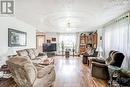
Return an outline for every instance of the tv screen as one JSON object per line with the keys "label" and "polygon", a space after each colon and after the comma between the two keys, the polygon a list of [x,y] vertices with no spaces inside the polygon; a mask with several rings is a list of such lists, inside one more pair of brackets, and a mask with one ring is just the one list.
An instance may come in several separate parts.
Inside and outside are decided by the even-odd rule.
{"label": "tv screen", "polygon": [[57,50],[56,47],[56,43],[44,43],[43,46],[43,52],[47,52],[56,51]]}

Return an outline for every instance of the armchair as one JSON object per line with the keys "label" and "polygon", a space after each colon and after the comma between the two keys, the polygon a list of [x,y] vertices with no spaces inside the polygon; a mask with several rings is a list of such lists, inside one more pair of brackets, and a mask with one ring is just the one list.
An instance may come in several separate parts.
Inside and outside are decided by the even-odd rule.
{"label": "armchair", "polygon": [[53,85],[53,83],[55,80],[55,72],[54,67],[53,65],[49,65],[44,67],[42,66],[41,68],[37,68],[37,67],[33,65],[32,61],[28,58],[21,56],[16,56],[18,57],[10,58],[10,59],[6,61],[12,74],[12,76],[19,87],[48,87],[52,85]]}
{"label": "armchair", "polygon": [[83,61],[82,59],[83,64],[87,64],[88,58],[89,57],[97,57],[98,52],[94,50],[94,53],[90,55],[86,52],[84,53],[83,54]]}
{"label": "armchair", "polygon": [[124,57],[123,53],[117,52],[119,51],[110,51],[109,56],[106,60],[94,59],[92,61],[92,68],[91,72],[92,76],[100,79],[109,79],[108,65],[113,65],[114,66],[121,67]]}

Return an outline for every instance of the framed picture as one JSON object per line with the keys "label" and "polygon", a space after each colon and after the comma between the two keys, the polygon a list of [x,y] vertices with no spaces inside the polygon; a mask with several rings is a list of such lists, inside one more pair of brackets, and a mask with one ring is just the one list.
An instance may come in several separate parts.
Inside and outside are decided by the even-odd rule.
{"label": "framed picture", "polygon": [[51,43],[51,40],[47,39],[47,43]]}
{"label": "framed picture", "polygon": [[8,45],[9,47],[20,46],[26,46],[27,44],[27,34],[28,33],[17,30],[9,28],[8,29]]}
{"label": "framed picture", "polygon": [[56,40],[56,38],[52,38],[52,41],[55,42]]}

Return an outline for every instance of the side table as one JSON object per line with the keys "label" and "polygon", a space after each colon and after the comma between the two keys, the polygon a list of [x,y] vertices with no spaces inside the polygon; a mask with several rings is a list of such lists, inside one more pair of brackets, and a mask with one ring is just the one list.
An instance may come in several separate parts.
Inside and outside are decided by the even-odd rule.
{"label": "side table", "polygon": [[4,73],[2,74],[4,75],[0,78],[10,78],[11,77],[9,67],[6,65],[2,65],[0,68],[0,72]]}
{"label": "side table", "polygon": [[112,87],[113,81],[113,77],[114,73],[122,71],[121,70],[121,68],[115,66],[109,65],[108,64],[108,69],[110,77],[110,87]]}
{"label": "side table", "polygon": [[69,58],[70,54],[70,52],[69,51],[65,51],[65,58]]}

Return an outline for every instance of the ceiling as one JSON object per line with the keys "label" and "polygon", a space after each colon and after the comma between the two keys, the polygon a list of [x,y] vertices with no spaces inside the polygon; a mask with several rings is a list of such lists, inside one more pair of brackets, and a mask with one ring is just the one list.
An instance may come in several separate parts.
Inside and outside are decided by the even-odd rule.
{"label": "ceiling", "polygon": [[32,25],[38,29],[36,30],[47,32],[75,32],[92,31],[100,27],[104,24],[126,12],[130,10],[130,0],[16,0],[15,3],[15,9],[16,17],[21,20],[27,23]]}

